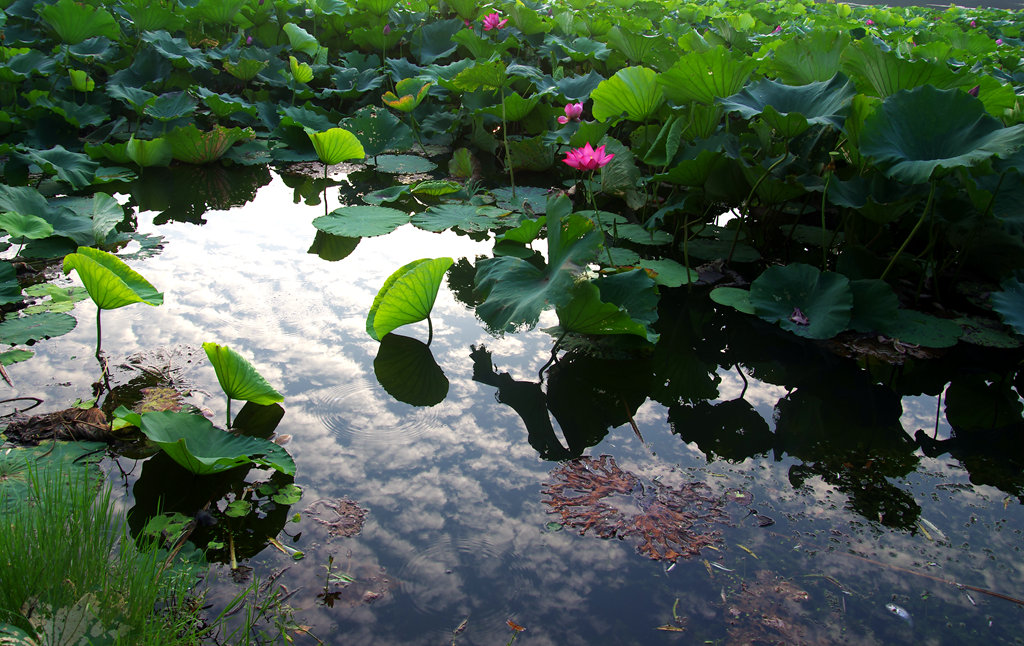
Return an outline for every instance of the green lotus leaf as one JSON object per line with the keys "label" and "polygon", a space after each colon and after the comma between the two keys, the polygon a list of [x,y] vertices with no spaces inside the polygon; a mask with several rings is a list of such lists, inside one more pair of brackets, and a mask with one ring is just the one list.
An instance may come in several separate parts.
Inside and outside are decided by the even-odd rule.
{"label": "green lotus leaf", "polygon": [[885,99],[879,108],[865,119],[860,137],[860,152],[880,165],[887,176],[908,183],[923,183],[928,181],[937,170],[969,166],[994,157],[1008,156],[1024,143],[1024,123],[1004,128],[1001,122],[987,114],[983,106],[977,99],[957,90],[938,90],[930,85],[901,91]]}
{"label": "green lotus leaf", "polygon": [[517,329],[536,325],[542,310],[552,306],[561,306],[568,302],[570,289],[584,265],[595,258],[601,239],[591,220],[581,215],[570,213],[572,205],[563,193],[549,198],[546,215],[548,251],[548,264],[541,269],[523,259],[512,257],[500,257],[479,261],[474,285],[485,300],[477,307],[477,314],[494,330],[511,332]]}
{"label": "green lotus leaf", "polygon": [[28,360],[34,356],[34,352],[27,350],[17,349],[13,349],[0,353],[0,365],[6,366]]}
{"label": "green lotus leaf", "polygon": [[155,100],[157,95],[144,89],[112,83],[108,83],[105,87],[107,94],[111,97],[127,104],[133,108],[137,113],[141,114],[146,105],[152,100]]}
{"label": "green lotus leaf", "polygon": [[201,165],[213,162],[221,158],[233,144],[239,141],[252,138],[255,132],[250,128],[227,128],[216,124],[210,131],[201,131],[193,123],[188,126],[177,128],[168,133],[165,137],[171,149],[173,158],[188,163]]}
{"label": "green lotus leaf", "polygon": [[[488,209],[469,204],[443,204],[430,207],[424,212],[413,215],[412,224],[418,228],[429,231],[438,232],[453,228],[467,232],[486,231],[501,225],[495,214],[488,213]],[[507,214],[507,211],[499,211],[500,214]]]}
{"label": "green lotus leaf", "polygon": [[258,108],[254,105],[238,97],[232,95],[214,92],[206,88],[199,86],[194,89],[195,93],[200,97],[203,102],[210,110],[213,115],[217,117],[226,117],[240,112],[253,117],[257,116],[258,112]]}
{"label": "green lotus leaf", "polygon": [[[464,92],[472,92],[482,89],[497,90],[504,86],[507,77],[506,72],[506,65],[499,60],[482,63],[477,63],[473,66],[459,72],[452,81],[453,87]],[[463,31],[460,35],[467,32]]]}
{"label": "green lotus leaf", "polygon": [[893,290],[886,282],[879,279],[862,279],[850,281],[850,287],[854,297],[849,328],[859,332],[871,332],[881,330],[898,315],[899,302]]}
{"label": "green lotus leaf", "polygon": [[900,309],[895,318],[888,321],[877,332],[896,339],[903,343],[936,348],[950,347],[956,344],[964,331],[959,324],[952,320],[939,318],[922,312]]}
{"label": "green lotus leaf", "polygon": [[200,17],[207,22],[215,24],[226,24],[232,22],[239,13],[242,7],[246,5],[248,0],[202,0],[192,9]]}
{"label": "green lotus leaf", "polygon": [[28,343],[62,335],[68,333],[76,327],[77,321],[74,317],[64,313],[46,312],[38,314],[9,318],[0,323],[0,343],[15,345]]}
{"label": "green lotus leaf", "polygon": [[361,198],[364,202],[371,205],[378,206],[386,202],[394,202],[408,195],[411,191],[411,185],[399,184],[364,194]]}
{"label": "green lotus leaf", "polygon": [[79,247],[76,253],[69,254],[64,258],[63,270],[66,275],[72,270],[76,270],[91,298],[100,309],[116,309],[139,301],[156,307],[163,303],[163,295],[145,279],[113,254],[90,247]]}
{"label": "green lotus leaf", "polygon": [[213,474],[250,464],[273,469],[289,475],[295,475],[295,462],[284,448],[266,439],[236,435],[216,428],[207,418],[192,413],[163,411],[138,414],[120,406],[113,414],[137,427],[182,467],[197,475]]}
{"label": "green lotus leaf", "polygon": [[441,196],[455,193],[462,189],[462,186],[456,182],[448,180],[426,180],[418,183],[411,188],[411,193],[435,196]]}
{"label": "green lotus leaf", "polygon": [[449,381],[431,353],[427,345],[416,339],[389,333],[382,338],[373,364],[375,376],[383,388],[396,400],[415,406],[427,407],[436,405],[445,399],[449,390]]}
{"label": "green lotus leaf", "polygon": [[300,63],[295,56],[289,56],[289,68],[293,79],[298,83],[306,84],[313,80],[314,76],[314,72],[309,64],[304,62]]}
{"label": "green lotus leaf", "polygon": [[120,39],[121,34],[117,23],[112,15],[101,6],[94,6],[87,3],[79,3],[72,0],[59,0],[55,3],[41,6],[36,10],[43,21],[51,27],[63,43],[76,44],[93,37],[104,36],[116,41]]}
{"label": "green lotus leaf", "polygon": [[838,74],[829,80],[797,86],[787,85],[766,79],[749,85],[738,93],[719,101],[727,111],[737,112],[748,119],[759,115],[776,130],[780,136],[788,138],[797,136],[810,125],[830,126],[838,130],[842,128],[845,114],[855,93],[852,83],[842,75]]}
{"label": "green lotus leaf", "polygon": [[1,212],[0,217],[0,227],[8,233],[13,238],[39,239],[47,237],[53,234],[53,225],[42,218],[32,215],[26,215],[14,212]]}
{"label": "green lotus leaf", "polygon": [[454,18],[447,20],[438,20],[427,23],[413,32],[410,44],[411,54],[423,65],[429,65],[454,53],[459,45],[451,39],[455,34],[463,29],[464,25],[462,20]]}
{"label": "green lotus leaf", "polygon": [[834,272],[823,272],[812,266],[800,263],[794,263],[789,265],[770,267],[750,284],[750,302],[754,306],[756,315],[769,322],[775,323],[799,336],[816,339],[828,339],[848,328],[853,305],[853,293],[845,276]]}
{"label": "green lotus leaf", "polygon": [[994,310],[999,313],[1003,320],[1019,334],[1024,335],[1024,283],[1017,279],[1003,282],[1001,291],[992,293],[991,300]]}
{"label": "green lotus leaf", "polygon": [[500,104],[486,107],[480,111],[501,118],[504,110],[504,117],[507,121],[512,122],[520,121],[529,115],[538,104],[540,100],[539,96],[535,95],[525,99],[516,92],[512,92],[504,97],[504,107]]}
{"label": "green lotus leaf", "polygon": [[397,174],[405,174],[426,173],[435,169],[438,165],[428,159],[414,155],[378,155],[374,160],[377,171],[386,173]]}
{"label": "green lotus leaf", "polygon": [[196,100],[189,94],[185,92],[173,92],[160,95],[148,102],[143,113],[160,121],[170,121],[193,113],[197,106]]}
{"label": "green lotus leaf", "polygon": [[387,279],[374,299],[367,317],[366,330],[371,337],[379,341],[388,333],[404,325],[427,319],[432,309],[442,280],[448,269],[454,262],[451,258],[418,259],[400,268]]}
{"label": "green lotus leaf", "polygon": [[325,216],[321,216],[313,220],[313,225],[319,230],[335,235],[353,238],[381,236],[391,232],[400,226],[409,222],[409,214],[395,209],[377,206],[348,206],[338,208]]}
{"label": "green lotus leaf", "polygon": [[923,60],[910,60],[900,57],[895,50],[885,51],[875,42],[869,39],[862,39],[845,48],[842,55],[842,68],[852,77],[866,80],[877,96],[884,99],[902,90],[909,90],[927,85],[940,89],[964,88],[968,89],[977,84],[977,75],[953,72],[947,64]]}
{"label": "green lotus leaf", "polygon": [[657,335],[651,327],[658,319],[659,290],[655,281],[647,272],[641,269],[634,270],[601,276],[592,282],[599,288],[602,301],[616,305],[628,313],[632,319],[647,326],[647,338],[652,342],[657,341]]}
{"label": "green lotus leaf", "polygon": [[683,285],[697,282],[699,278],[699,273],[669,258],[659,259],[642,259],[634,264],[650,273],[655,283],[667,287],[678,287]]}
{"label": "green lotus leaf", "polygon": [[607,43],[633,63],[649,65],[657,69],[663,69],[669,67],[679,52],[671,46],[670,41],[658,35],[645,34],[617,25],[610,28],[605,37]]}
{"label": "green lotus leaf", "polygon": [[106,160],[121,165],[127,165],[131,163],[131,159],[127,156],[127,142],[116,143],[105,143],[96,145],[85,143],[83,147],[84,151],[94,160]]}
{"label": "green lotus leaf", "polygon": [[257,371],[251,363],[231,348],[211,342],[204,342],[203,347],[215,371],[221,387],[229,399],[247,401],[263,405],[271,404],[283,401],[283,396],[274,389]]}
{"label": "green lotus leaf", "polygon": [[647,338],[647,329],[643,324],[633,320],[628,313],[614,304],[602,302],[598,288],[592,282],[584,280],[573,285],[569,292],[569,299],[566,304],[555,308],[559,323],[557,327],[543,330],[558,337],[564,332],[588,335],[606,335],[629,334]]}
{"label": "green lotus leaf", "polygon": [[200,49],[191,47],[185,38],[175,38],[165,31],[157,31],[155,32],[145,32],[140,34],[139,38],[151,45],[154,51],[164,58],[176,63],[180,61],[192,68],[211,69],[210,57]]}
{"label": "green lotus leaf", "polygon": [[754,305],[750,302],[750,291],[745,289],[730,287],[717,287],[710,292],[709,298],[716,303],[734,308],[740,312],[752,315],[756,314]]}
{"label": "green lotus leaf", "polygon": [[375,106],[366,106],[350,117],[344,120],[342,125],[351,130],[359,133],[359,138],[367,156],[375,157],[387,150],[405,150],[412,146],[415,139],[411,128],[402,122],[388,110]]}
{"label": "green lotus leaf", "polygon": [[801,85],[817,81],[825,81],[833,77],[840,70],[840,56],[852,39],[848,33],[820,28],[806,34],[779,40],[771,51],[771,57],[762,61],[762,70],[781,81],[788,84]]}
{"label": "green lotus leaf", "polygon": [[289,39],[289,45],[292,50],[304,53],[311,58],[315,58],[322,47],[317,38],[298,25],[289,22],[284,24],[281,29]]}
{"label": "green lotus leaf", "polygon": [[48,150],[29,150],[19,153],[20,157],[38,166],[47,174],[53,173],[61,180],[66,182],[76,190],[84,188],[90,185],[94,182],[96,172],[99,167],[99,163],[93,161],[85,154],[67,150],[62,146],[58,145]]}
{"label": "green lotus leaf", "polygon": [[141,140],[132,136],[127,144],[125,151],[130,160],[141,167],[168,166],[173,158],[173,151],[169,142],[163,137],[150,140]]}
{"label": "green lotus leaf", "polygon": [[17,273],[11,262],[5,261],[0,261],[0,304],[16,303],[22,301],[22,289],[17,278]]}
{"label": "green lotus leaf", "polygon": [[75,69],[69,69],[68,72],[72,88],[74,91],[86,93],[95,90],[95,80],[84,71]]}
{"label": "green lotus leaf", "polygon": [[658,77],[658,83],[662,85],[667,98],[677,105],[683,105],[692,101],[708,104],[714,103],[716,99],[731,96],[743,87],[756,65],[756,61],[748,58],[740,58],[721,44],[705,51],[685,54],[668,70]]}
{"label": "green lotus leaf", "polygon": [[327,165],[331,165],[354,159],[362,160],[366,155],[362,145],[356,135],[346,129],[338,127],[321,132],[314,132],[307,129],[306,132],[312,142],[320,161]]}
{"label": "green lotus leaf", "polygon": [[591,93],[593,104],[592,112],[595,119],[601,122],[624,115],[627,120],[645,122],[664,104],[665,99],[663,90],[657,82],[657,74],[654,70],[644,67],[628,67],[618,71],[613,77],[601,82]]}
{"label": "green lotus leaf", "polygon": [[174,6],[166,6],[156,3],[143,2],[127,3],[120,4],[120,9],[127,13],[133,26],[138,32],[157,31],[161,30],[172,32],[183,26],[185,18],[182,14],[174,12]]}
{"label": "green lotus leaf", "polygon": [[232,61],[226,60],[222,61],[223,68],[232,76],[245,82],[252,80],[268,65],[268,61],[243,58],[236,61]]}
{"label": "green lotus leaf", "polygon": [[428,93],[432,83],[415,78],[406,78],[396,82],[395,92],[388,91],[383,94],[382,99],[385,104],[399,111],[409,113],[419,106]]}

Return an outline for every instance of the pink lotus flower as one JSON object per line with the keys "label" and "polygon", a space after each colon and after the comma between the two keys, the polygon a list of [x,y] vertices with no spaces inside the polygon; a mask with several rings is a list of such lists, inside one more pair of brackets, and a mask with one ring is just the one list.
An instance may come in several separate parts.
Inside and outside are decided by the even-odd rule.
{"label": "pink lotus flower", "polygon": [[995,43],[997,46],[1003,44],[1003,40],[1001,39],[996,39]]}
{"label": "pink lotus flower", "polygon": [[571,121],[579,121],[583,111],[583,105],[580,101],[576,103],[568,103],[564,108],[565,116],[560,116],[556,119],[560,124],[564,125]]}
{"label": "pink lotus flower", "polygon": [[970,22],[970,26],[973,28],[977,27],[976,26],[976,22],[975,20],[971,20]]}
{"label": "pink lotus flower", "polygon": [[875,22],[871,19],[867,19],[866,21],[866,25],[870,26],[875,24]]}
{"label": "pink lotus flower", "polygon": [[778,25],[773,31],[772,33],[774,34],[778,34],[782,32],[782,28],[781,25]]}
{"label": "pink lotus flower", "polygon": [[494,12],[484,17],[483,22],[483,27],[485,31],[503,28],[509,20],[501,18],[500,14]]}
{"label": "pink lotus flower", "polygon": [[600,146],[595,150],[588,141],[585,146],[571,150],[567,153],[563,162],[572,167],[578,170],[593,170],[603,167],[614,158],[614,154],[606,154],[604,145]]}

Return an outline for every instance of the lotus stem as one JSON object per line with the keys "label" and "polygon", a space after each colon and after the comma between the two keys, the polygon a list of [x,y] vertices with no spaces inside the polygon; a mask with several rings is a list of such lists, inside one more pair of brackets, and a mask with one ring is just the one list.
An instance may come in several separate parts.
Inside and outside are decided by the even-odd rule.
{"label": "lotus stem", "polygon": [[827,195],[828,190],[832,176],[830,171],[826,177],[825,185],[822,194],[820,212],[822,239],[822,262],[821,271],[827,271],[827,253],[828,249],[831,245],[826,243],[826,232],[825,211]]}
{"label": "lotus stem", "polygon": [[226,422],[227,429],[231,429],[231,399],[230,397],[227,398],[226,415],[227,417]]}
{"label": "lotus stem", "polygon": [[740,215],[741,221],[739,226],[737,227],[726,263],[727,264],[731,263],[733,254],[744,222],[749,209],[749,205],[761,183],[770,175],[772,171],[788,158],[788,148],[783,157],[770,165],[754,185],[746,198],[741,205],[741,210]]}
{"label": "lotus stem", "polygon": [[930,184],[930,190],[924,210],[916,223],[899,248],[892,257],[890,261],[880,277],[883,281],[884,280],[900,255],[908,245],[910,241],[919,229],[930,212],[935,190],[935,183],[933,179]]}
{"label": "lotus stem", "polygon": [[501,87],[501,93],[502,115],[502,129],[505,152],[505,161],[509,174],[512,193],[513,205],[516,198],[515,187],[514,171],[509,149],[508,140],[508,129],[506,117],[505,94],[504,87]]}

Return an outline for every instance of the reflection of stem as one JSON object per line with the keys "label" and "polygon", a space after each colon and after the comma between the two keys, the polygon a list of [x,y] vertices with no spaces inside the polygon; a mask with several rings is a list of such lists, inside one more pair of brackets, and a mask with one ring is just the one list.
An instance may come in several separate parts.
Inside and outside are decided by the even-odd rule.
{"label": "reflection of stem", "polygon": [[[108,367],[103,355],[101,345],[101,318],[102,308],[97,307],[97,316],[96,321],[97,339],[95,357],[100,365],[101,371],[102,384],[109,391],[110,389]],[[99,393],[96,394],[98,399]]]}
{"label": "reflection of stem", "polygon": [[227,396],[227,413],[226,411],[227,419],[226,424],[229,429],[231,428],[231,398]]}
{"label": "reflection of stem", "polygon": [[232,570],[237,570],[238,568],[233,538],[233,534],[229,531],[228,534],[229,550],[230,562],[230,566]]}
{"label": "reflection of stem", "polygon": [[640,440],[643,445],[645,442],[630,410],[628,404],[624,401],[622,401],[624,407],[630,424],[633,430],[636,435]]}
{"label": "reflection of stem", "polygon": [[748,387],[748,381],[742,369],[737,362],[733,365],[737,370],[744,384],[744,386],[740,394],[739,399],[743,398]]}
{"label": "reflection of stem", "polygon": [[905,249],[924,221],[929,212],[930,212],[935,190],[935,181],[930,182],[930,190],[925,207],[920,217],[897,251],[895,252],[886,268],[881,275],[880,278],[884,280],[900,255]]}
{"label": "reflection of stem", "polygon": [[427,318],[428,326],[428,339],[427,344],[428,346],[432,343],[433,331],[432,322],[430,317],[428,314]]}

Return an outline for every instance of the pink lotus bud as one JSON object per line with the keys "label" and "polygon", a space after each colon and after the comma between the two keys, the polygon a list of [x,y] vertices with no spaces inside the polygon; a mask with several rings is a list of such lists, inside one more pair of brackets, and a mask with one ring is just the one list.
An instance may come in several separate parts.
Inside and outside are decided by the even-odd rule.
{"label": "pink lotus bud", "polygon": [[866,25],[871,26],[875,24],[875,22],[871,19],[870,18],[866,20]]}
{"label": "pink lotus bud", "polygon": [[383,28],[383,33],[385,36],[391,33],[391,28],[389,24],[385,24]]}
{"label": "pink lotus bud", "polygon": [[995,43],[997,46],[1003,44],[1003,40],[1001,39],[996,39]]}
{"label": "pink lotus bud", "polygon": [[561,116],[557,119],[559,123],[564,125],[571,121],[579,121],[582,115],[583,109],[583,105],[580,101],[576,103],[569,103],[564,108],[565,116]]}
{"label": "pink lotus bud", "polygon": [[976,22],[975,20],[971,20],[970,22],[970,26],[973,28],[977,27],[976,26]]}
{"label": "pink lotus bud", "polygon": [[969,94],[974,97],[978,97],[979,95],[980,90],[980,86],[977,85],[968,90],[968,94]]}
{"label": "pink lotus bud", "polygon": [[773,31],[772,33],[775,34],[781,33],[782,29],[781,25],[778,25]]}

